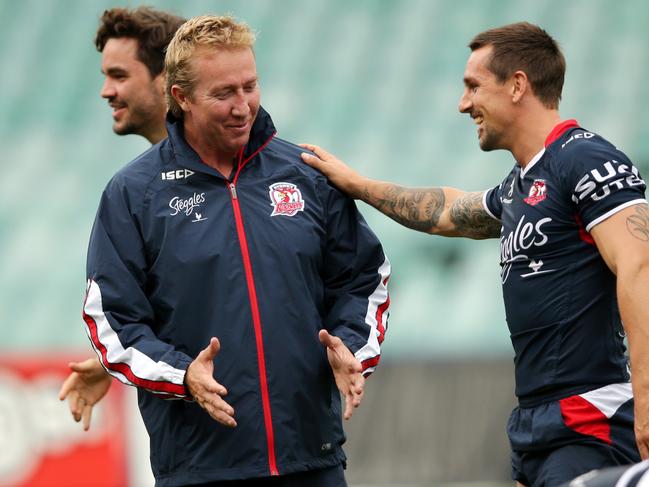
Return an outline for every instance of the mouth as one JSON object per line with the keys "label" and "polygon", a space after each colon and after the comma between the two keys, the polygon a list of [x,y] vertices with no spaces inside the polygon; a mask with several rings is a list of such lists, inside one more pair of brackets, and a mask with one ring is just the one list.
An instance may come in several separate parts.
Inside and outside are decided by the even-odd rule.
{"label": "mouth", "polygon": [[249,129],[249,124],[247,121],[239,124],[230,124],[226,127],[229,129],[236,132],[243,132]]}
{"label": "mouth", "polygon": [[127,105],[122,103],[109,103],[109,105],[113,110],[112,114],[113,118],[113,119],[117,120],[119,118],[125,113],[127,109]]}
{"label": "mouth", "polygon": [[479,136],[483,128],[484,117],[481,115],[472,115],[472,119],[473,119],[475,124],[477,125],[478,134]]}

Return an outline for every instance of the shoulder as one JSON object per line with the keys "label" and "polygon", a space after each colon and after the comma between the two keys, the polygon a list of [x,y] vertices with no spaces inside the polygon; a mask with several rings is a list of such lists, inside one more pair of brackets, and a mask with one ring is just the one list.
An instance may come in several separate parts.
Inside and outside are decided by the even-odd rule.
{"label": "shoulder", "polygon": [[580,127],[577,127],[568,131],[560,138],[546,149],[557,161],[568,161],[583,160],[589,158],[594,158],[598,160],[609,155],[616,154],[626,159],[626,156],[610,142],[596,133]]}
{"label": "shoulder", "polygon": [[126,191],[130,193],[144,193],[151,183],[159,178],[161,172],[169,153],[170,149],[167,139],[153,146],[119,169],[111,179],[107,186],[106,191]]}
{"label": "shoulder", "polygon": [[326,177],[321,173],[304,162],[301,158],[301,153],[310,151],[303,148],[298,145],[275,136],[267,146],[268,154],[282,163],[288,165],[296,173],[316,183],[327,183]]}

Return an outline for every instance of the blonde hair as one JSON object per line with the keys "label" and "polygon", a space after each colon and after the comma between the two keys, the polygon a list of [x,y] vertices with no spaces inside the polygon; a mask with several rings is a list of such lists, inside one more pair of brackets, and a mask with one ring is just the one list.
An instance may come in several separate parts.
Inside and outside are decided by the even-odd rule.
{"label": "blonde hair", "polygon": [[171,94],[171,87],[176,84],[188,95],[192,94],[195,81],[195,73],[193,72],[191,60],[197,49],[202,47],[221,48],[252,48],[257,37],[248,25],[242,22],[237,22],[232,16],[217,16],[203,15],[191,19],[184,23],[176,32],[168,46],[165,58],[166,80],[166,96],[169,109],[176,117],[181,118],[184,112]]}

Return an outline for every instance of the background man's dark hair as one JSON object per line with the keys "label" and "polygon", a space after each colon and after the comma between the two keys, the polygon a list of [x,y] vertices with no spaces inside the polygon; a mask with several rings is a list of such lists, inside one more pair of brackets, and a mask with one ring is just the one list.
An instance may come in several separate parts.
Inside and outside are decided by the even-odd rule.
{"label": "background man's dark hair", "polygon": [[520,22],[488,30],[476,35],[469,44],[470,49],[474,51],[485,46],[493,46],[493,52],[488,67],[491,72],[496,76],[499,82],[504,82],[515,72],[519,70],[526,73],[531,84],[533,92],[546,107],[552,109],[558,108],[563,86],[566,67],[565,59],[557,43],[546,31],[535,25],[525,22]]}
{"label": "background man's dark hair", "polygon": [[122,8],[114,8],[103,12],[95,40],[97,51],[102,52],[108,40],[112,38],[132,38],[138,41],[138,59],[146,65],[152,77],[159,75],[164,69],[165,50],[177,29],[184,23],[186,19],[166,12],[147,7],[139,7],[134,9]]}

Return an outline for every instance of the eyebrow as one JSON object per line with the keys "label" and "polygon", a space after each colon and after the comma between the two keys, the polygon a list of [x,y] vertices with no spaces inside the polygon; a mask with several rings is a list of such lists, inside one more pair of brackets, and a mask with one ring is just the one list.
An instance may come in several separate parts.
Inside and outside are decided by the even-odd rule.
{"label": "eyebrow", "polygon": [[[210,91],[214,93],[224,91],[230,91],[235,89],[240,85],[236,84],[225,84],[227,85],[216,86],[211,88]],[[257,76],[247,80],[242,83],[244,87],[254,83],[257,83],[259,78]]]}
{"label": "eyebrow", "polygon": [[101,73],[104,75],[115,75],[126,74],[129,72],[125,69],[120,67],[111,67],[106,70],[101,69]]}

